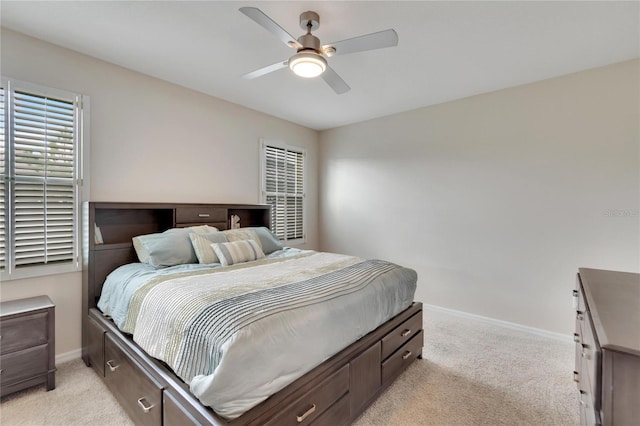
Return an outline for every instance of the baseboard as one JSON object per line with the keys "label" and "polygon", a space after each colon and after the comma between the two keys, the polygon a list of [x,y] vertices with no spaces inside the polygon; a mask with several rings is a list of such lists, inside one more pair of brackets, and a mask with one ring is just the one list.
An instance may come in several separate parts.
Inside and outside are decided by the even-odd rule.
{"label": "baseboard", "polygon": [[523,325],[474,314],[433,305],[423,303],[423,309],[440,312],[484,323],[498,326],[527,333],[560,341],[573,343],[573,339],[572,336]]}
{"label": "baseboard", "polygon": [[66,362],[75,360],[81,358],[82,352],[81,348],[64,353],[58,354],[55,357],[56,366],[58,364],[60,364]]}
{"label": "baseboard", "polygon": [[[566,342],[573,342],[572,336],[566,335],[515,323],[469,313],[433,305],[423,303],[423,309],[441,312],[456,316],[465,318],[480,322],[520,331],[535,335]],[[81,348],[56,355],[55,359],[56,365],[62,363],[81,358],[82,353]]]}

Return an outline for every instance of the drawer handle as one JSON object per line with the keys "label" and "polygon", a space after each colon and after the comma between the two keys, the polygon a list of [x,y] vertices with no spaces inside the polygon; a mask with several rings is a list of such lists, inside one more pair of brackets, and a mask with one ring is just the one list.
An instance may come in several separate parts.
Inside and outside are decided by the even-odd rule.
{"label": "drawer handle", "polygon": [[580,335],[578,333],[574,333],[574,339],[573,339],[575,343],[580,343]]}
{"label": "drawer handle", "polygon": [[199,212],[198,217],[203,218],[209,218],[210,216],[210,214],[206,213],[200,213]]}
{"label": "drawer handle", "polygon": [[146,401],[145,397],[142,397],[137,400],[138,405],[142,408],[143,412],[148,413],[155,405],[153,404],[149,405],[145,405],[145,401]]}
{"label": "drawer handle", "polygon": [[412,354],[412,352],[411,351],[407,351],[402,357],[403,360],[405,360],[409,358]]}
{"label": "drawer handle", "polygon": [[411,335],[412,330],[410,329],[406,329],[401,333],[401,337],[405,337],[409,335],[410,333]]}
{"label": "drawer handle", "polygon": [[578,290],[574,289],[572,292],[573,296],[574,297],[578,297]]}
{"label": "drawer handle", "polygon": [[316,411],[316,405],[314,404],[304,413],[296,417],[298,423],[300,423],[304,421],[307,417]]}
{"label": "drawer handle", "polygon": [[573,379],[575,382],[579,382],[579,373],[577,371],[573,371]]}
{"label": "drawer handle", "polygon": [[576,319],[581,321],[584,320],[584,313],[581,311],[576,311]]}
{"label": "drawer handle", "polygon": [[106,363],[110,370],[110,371],[114,372],[120,365],[114,365],[115,361],[113,360],[108,360]]}

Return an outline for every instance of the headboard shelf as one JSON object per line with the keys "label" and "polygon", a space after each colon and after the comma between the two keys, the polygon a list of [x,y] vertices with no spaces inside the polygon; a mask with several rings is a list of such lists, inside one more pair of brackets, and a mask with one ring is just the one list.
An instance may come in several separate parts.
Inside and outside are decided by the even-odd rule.
{"label": "headboard shelf", "polygon": [[133,246],[132,242],[122,242],[120,243],[112,243],[96,244],[94,248],[94,250],[98,251],[109,250],[127,248],[132,248]]}

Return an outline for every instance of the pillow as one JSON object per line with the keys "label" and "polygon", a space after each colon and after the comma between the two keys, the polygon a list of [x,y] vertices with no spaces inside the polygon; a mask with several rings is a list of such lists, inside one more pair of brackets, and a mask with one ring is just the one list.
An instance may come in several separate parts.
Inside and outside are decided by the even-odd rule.
{"label": "pillow", "polygon": [[251,228],[240,228],[238,229],[228,230],[222,231],[226,236],[229,242],[239,241],[246,240],[254,240],[259,246],[262,251],[262,245],[259,237],[255,230]]}
{"label": "pillow", "polygon": [[259,259],[266,257],[256,241],[251,239],[247,240],[243,240],[223,243],[212,243],[211,246],[220,260],[220,262],[223,266],[227,266]]}
{"label": "pillow", "polygon": [[205,234],[210,233],[219,232],[219,229],[215,227],[207,225],[195,225],[197,226],[192,226],[185,229],[189,229],[191,233]]}
{"label": "pillow", "polygon": [[221,262],[211,246],[211,243],[221,243],[229,241],[223,232],[213,232],[204,234],[190,233],[189,236],[192,245],[197,257],[199,264],[208,264]]}
{"label": "pillow", "polygon": [[136,252],[141,263],[147,263],[157,268],[159,268],[187,263],[197,263],[197,258],[189,237],[190,233],[210,232],[210,230],[216,228],[204,225],[187,228],[175,228],[169,229],[162,233],[151,234],[139,236],[133,238],[133,245]]}
{"label": "pillow", "polygon": [[249,228],[255,231],[261,243],[261,248],[265,254],[269,254],[278,250],[282,250],[283,246],[277,236],[271,232],[272,231],[265,227],[253,227]]}
{"label": "pillow", "polygon": [[197,260],[188,236],[188,232],[164,232],[166,233],[152,234],[135,237],[138,242],[134,242],[134,247],[138,247],[136,251],[141,262],[150,264],[156,268],[171,266],[188,263],[195,263]]}

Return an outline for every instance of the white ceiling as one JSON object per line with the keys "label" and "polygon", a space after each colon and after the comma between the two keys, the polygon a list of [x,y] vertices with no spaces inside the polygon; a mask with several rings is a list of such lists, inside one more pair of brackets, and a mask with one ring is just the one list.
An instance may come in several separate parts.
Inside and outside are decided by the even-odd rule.
{"label": "white ceiling", "polygon": [[[428,1],[336,2],[155,1],[137,2],[12,1],[2,0],[0,4],[2,26],[171,82],[315,129],[325,129],[522,84],[639,57],[639,3],[611,1],[523,2],[432,2]],[[242,74],[287,58],[295,52],[239,11],[242,6],[258,7],[296,38],[303,33],[299,26],[299,14],[309,9],[320,14],[320,27],[315,33],[323,44],[390,28],[395,29],[400,37],[398,47],[331,57],[328,64],[353,88],[344,95],[336,95],[322,79],[303,80],[286,69],[252,80],[241,79]]]}

